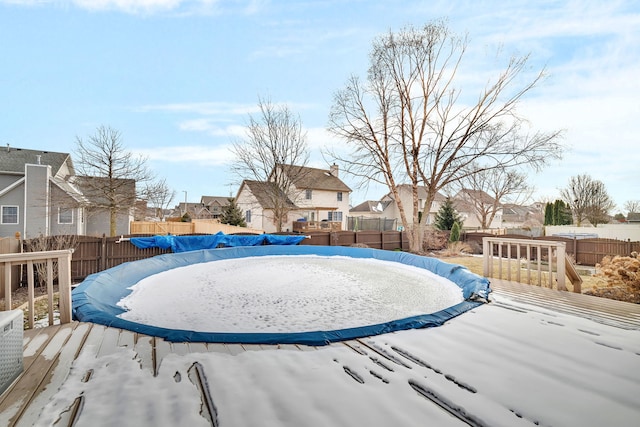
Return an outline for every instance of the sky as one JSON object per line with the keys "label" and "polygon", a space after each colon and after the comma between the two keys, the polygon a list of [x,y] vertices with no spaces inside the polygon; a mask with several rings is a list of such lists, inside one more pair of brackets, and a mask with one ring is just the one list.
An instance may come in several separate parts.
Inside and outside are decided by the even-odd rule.
{"label": "sky", "polygon": [[[526,78],[545,68],[548,76],[523,99],[517,110],[528,119],[531,131],[562,130],[567,152],[539,173],[531,172],[529,182],[536,187],[533,200],[554,201],[573,175],[587,174],[603,183],[617,207],[612,213],[622,212],[625,201],[640,200],[640,158],[636,128],[640,111],[640,1],[469,1],[317,0],[295,1],[237,0],[0,0],[0,145],[74,153],[77,139],[92,136],[100,125],[120,131],[125,148],[146,158],[150,169],[176,192],[175,202],[199,202],[202,196],[235,196],[241,179],[231,173],[232,143],[244,137],[249,115],[256,115],[259,97],[284,105],[301,118],[311,151],[310,167],[328,168],[332,160],[322,157],[322,148],[345,145],[325,130],[333,97],[352,74],[365,78],[371,44],[377,36],[410,25],[417,27],[444,18],[452,32],[469,37],[469,48],[459,75],[459,85],[469,97],[479,93],[478,76],[490,76],[511,55],[530,55]],[[382,198],[388,190],[379,186],[359,189],[357,180],[343,173],[340,177],[352,188],[351,205]]]}

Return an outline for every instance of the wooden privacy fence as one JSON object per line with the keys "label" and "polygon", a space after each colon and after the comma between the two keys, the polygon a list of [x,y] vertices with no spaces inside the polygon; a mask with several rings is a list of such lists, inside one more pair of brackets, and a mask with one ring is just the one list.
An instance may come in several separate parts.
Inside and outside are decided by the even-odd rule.
{"label": "wooden privacy fence", "polygon": [[[583,265],[594,266],[602,261],[605,256],[628,256],[633,252],[640,252],[640,242],[634,242],[599,238],[579,239],[554,236],[536,237],[532,238],[527,236],[513,235],[501,235],[500,237],[506,239],[522,239],[538,241],[539,240],[561,242],[565,242],[566,254],[572,257],[577,265]],[[492,237],[495,235],[486,233],[465,233],[462,239],[466,242],[477,242],[480,246],[484,237]]]}
{"label": "wooden privacy fence", "polygon": [[60,323],[71,323],[71,262],[73,249],[50,251],[18,253],[0,255],[0,264],[4,265],[5,293],[5,310],[12,310],[11,282],[12,270],[11,266],[27,264],[28,305],[28,322],[29,328],[34,328],[35,288],[35,276],[34,265],[40,263],[45,264],[46,268],[45,276],[47,289],[49,325],[53,325],[54,321],[53,293],[54,273],[55,267],[58,281]]}
{"label": "wooden privacy fence", "polygon": [[241,233],[248,233],[263,234],[264,230],[233,226],[228,224],[222,224],[217,220],[195,219],[190,222],[176,222],[172,221],[164,222],[134,221],[130,223],[130,233],[133,235],[167,235],[214,234],[221,232],[226,234]]}
{"label": "wooden privacy fence", "polygon": [[[126,262],[136,261],[154,256],[172,252],[171,249],[152,248],[144,249],[139,249],[128,241],[122,239],[122,237],[143,237],[130,235],[117,237],[101,237],[79,236],[75,239],[74,251],[71,266],[71,275],[74,282],[79,282],[91,274],[99,272]],[[322,232],[305,233],[311,238],[304,239],[300,244],[307,245],[346,246],[361,244],[375,249],[396,250],[408,250],[409,244],[405,232],[387,232],[367,231],[355,232],[343,231],[334,233]]]}
{"label": "wooden privacy fence", "polygon": [[[558,290],[566,290],[566,277],[570,277],[573,287],[573,292],[580,293],[582,280],[571,261],[566,255],[565,242],[539,240],[506,238],[500,237],[483,237],[483,276],[490,277],[512,281],[512,277],[518,282],[533,284],[542,286],[544,278],[551,289],[555,281]],[[526,280],[521,277],[524,273]]]}

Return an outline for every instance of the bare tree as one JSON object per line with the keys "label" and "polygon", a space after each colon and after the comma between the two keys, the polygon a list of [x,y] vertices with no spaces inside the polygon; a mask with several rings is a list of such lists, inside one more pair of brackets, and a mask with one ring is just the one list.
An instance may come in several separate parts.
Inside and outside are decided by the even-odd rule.
{"label": "bare tree", "polygon": [[[374,41],[370,56],[370,66],[365,83],[355,76],[351,77],[344,88],[336,93],[329,119],[329,130],[344,140],[351,149],[347,155],[328,153],[336,161],[342,163],[345,171],[362,179],[361,186],[370,180],[387,185],[397,202],[403,224],[410,225],[410,250],[419,252],[423,235],[419,214],[418,187],[423,184],[427,194],[421,218],[425,220],[438,191],[466,177],[471,171],[470,164],[481,163],[488,169],[506,169],[526,164],[538,170],[550,159],[560,157],[563,148],[557,142],[560,132],[543,132],[527,133],[524,128],[525,121],[515,110],[520,99],[543,79],[543,72],[537,73],[531,80],[523,82],[522,73],[526,71],[528,57],[513,57],[495,79],[484,87],[471,105],[461,99],[462,90],[455,87],[457,72],[467,48],[467,39],[453,36],[442,22],[435,22],[418,29],[408,27],[397,33],[390,32]],[[402,206],[397,185],[408,182],[412,187],[412,206]]]}
{"label": "bare tree", "polygon": [[151,178],[151,174],[146,166],[146,158],[135,156],[124,148],[120,132],[110,127],[101,126],[96,129],[96,133],[85,139],[76,137],[76,168],[78,172],[78,182],[86,195],[90,198],[91,208],[108,210],[110,220],[110,236],[115,236],[117,231],[117,217],[120,212],[128,212],[134,205],[136,198],[135,186],[137,182],[144,182]]}
{"label": "bare tree", "polygon": [[155,211],[155,217],[163,221],[164,217],[164,210],[169,208],[170,205],[173,201],[176,195],[176,191],[172,189],[167,185],[165,178],[151,182],[147,182],[141,192],[141,195]]}
{"label": "bare tree", "polygon": [[640,213],[640,200],[629,200],[624,203],[624,208],[627,212],[627,214],[632,213]]}
{"label": "bare tree", "polygon": [[475,214],[483,229],[489,228],[497,213],[505,202],[517,204],[529,198],[532,193],[532,189],[527,180],[527,175],[518,171],[498,168],[484,168],[476,165],[477,172],[468,175],[459,181],[465,200],[473,206]]}
{"label": "bare tree", "polygon": [[250,115],[244,139],[234,142],[232,150],[237,160],[232,167],[232,171],[241,179],[251,180],[270,184],[260,186],[263,200],[267,200],[268,206],[264,206],[272,211],[275,225],[278,232],[282,231],[283,225],[287,222],[288,214],[296,209],[296,202],[302,197],[295,184],[305,177],[307,172],[305,168],[309,159],[308,147],[300,118],[292,113],[286,105],[275,105],[269,99],[259,98],[258,105],[260,112],[258,118]]}
{"label": "bare tree", "polygon": [[609,213],[615,206],[608,194],[602,181],[592,179],[588,174],[582,174],[570,178],[569,183],[566,188],[560,191],[561,196],[569,206],[573,214],[574,220],[577,226],[581,226],[584,220],[588,220],[594,226],[609,220]]}

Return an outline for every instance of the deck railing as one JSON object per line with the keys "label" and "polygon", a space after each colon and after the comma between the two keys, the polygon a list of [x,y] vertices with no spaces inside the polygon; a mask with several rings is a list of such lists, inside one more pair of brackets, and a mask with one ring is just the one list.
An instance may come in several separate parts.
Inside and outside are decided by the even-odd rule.
{"label": "deck railing", "polygon": [[44,264],[46,271],[45,275],[47,290],[49,324],[53,326],[54,320],[53,293],[54,271],[54,262],[57,267],[57,271],[59,298],[59,307],[60,323],[71,323],[71,262],[73,249],[5,254],[0,254],[0,265],[4,265],[5,301],[5,310],[12,310],[11,285],[11,266],[27,264],[28,306],[28,324],[30,328],[34,328],[35,296],[35,275],[34,264]]}
{"label": "deck railing", "polygon": [[[565,242],[521,239],[502,238],[498,237],[483,237],[483,270],[484,276],[531,284],[542,285],[545,276],[549,287],[553,287],[554,279],[557,285],[557,289],[566,291],[566,277],[569,276],[573,286],[573,292],[580,293],[582,280],[577,272],[573,263],[566,255]],[[523,280],[522,274],[526,275],[526,279]]]}

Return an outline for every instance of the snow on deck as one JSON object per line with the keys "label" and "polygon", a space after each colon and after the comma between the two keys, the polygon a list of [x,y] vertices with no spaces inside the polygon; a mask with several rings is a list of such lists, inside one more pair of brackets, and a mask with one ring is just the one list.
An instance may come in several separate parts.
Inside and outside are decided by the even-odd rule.
{"label": "snow on deck", "polygon": [[[28,333],[25,342],[25,365],[32,366],[10,392],[0,397],[0,424],[50,426],[61,417],[61,425],[74,425],[233,426],[261,425],[288,426],[424,426],[520,426],[618,426],[635,425],[640,416],[640,321],[631,329],[600,322],[587,308],[571,313],[561,308],[571,306],[570,299],[554,307],[557,291],[539,289],[548,296],[547,304],[521,302],[506,292],[492,294],[494,300],[435,328],[405,331],[319,347],[289,346],[252,346],[169,342],[121,330],[78,322]],[[636,314],[637,307],[617,302],[616,306]]]}

